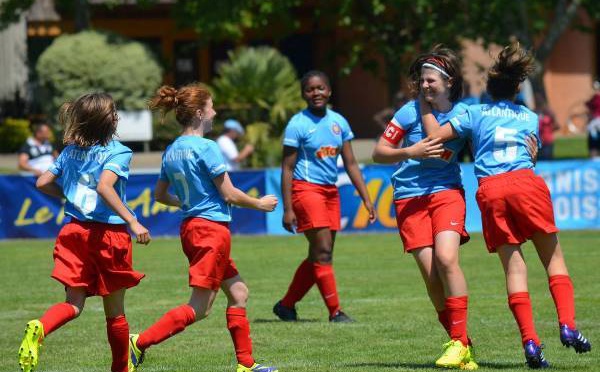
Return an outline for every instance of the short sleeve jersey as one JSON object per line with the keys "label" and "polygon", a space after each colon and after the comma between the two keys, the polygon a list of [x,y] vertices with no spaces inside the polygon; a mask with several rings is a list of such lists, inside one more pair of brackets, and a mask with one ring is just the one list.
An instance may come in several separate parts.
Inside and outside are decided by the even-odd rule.
{"label": "short sleeve jersey", "polygon": [[285,130],[283,144],[297,149],[297,160],[293,175],[293,179],[324,185],[334,185],[337,181],[337,160],[344,142],[352,140],[354,135],[346,119],[335,111],[327,109],[325,117],[315,116],[306,108],[292,117]]}
{"label": "short sleeve jersey", "polygon": [[67,146],[48,170],[58,176],[63,188],[63,192],[66,198],[65,209],[65,214],[81,221],[89,221],[113,224],[123,224],[126,222],[110,208],[97,193],[96,189],[102,172],[106,169],[113,172],[119,177],[114,188],[120,199],[126,206],[126,184],[129,174],[129,166],[132,156],[132,151],[121,143],[113,140],[105,146],[97,145],[89,147],[81,147],[73,145]]}
{"label": "short sleeve jersey", "polygon": [[170,183],[181,203],[181,208],[184,218],[193,217],[201,217],[212,221],[227,222],[231,221],[231,214],[230,207],[222,198],[212,179],[226,172],[227,167],[219,147],[214,141],[197,136],[180,136],[168,147],[163,155],[160,176],[160,180]]}
{"label": "short sleeve jersey", "polygon": [[52,165],[54,161],[53,152],[54,150],[52,144],[49,142],[47,142],[40,144],[33,138],[29,137],[19,150],[19,154],[27,154],[28,158],[28,164],[33,168],[39,170],[43,172],[47,170]]}
{"label": "short sleeve jersey", "polygon": [[538,117],[535,113],[523,106],[504,100],[495,103],[471,106],[462,114],[453,118],[449,121],[460,137],[465,139],[470,138],[473,146],[475,175],[480,178],[522,169],[533,169],[534,165],[527,149],[526,139],[528,135],[533,134],[538,138],[538,144],[542,146],[539,138]]}
{"label": "short sleeve jersey", "polygon": [[[465,140],[461,138],[444,143],[444,152],[441,159],[409,159],[399,163],[397,169],[392,176],[392,184],[394,188],[394,200],[431,194],[450,189],[462,188],[460,169],[456,156],[465,145]],[[417,101],[410,101],[396,112],[384,135],[391,133],[404,132],[402,147],[409,147],[427,137],[422,125]],[[448,120],[458,114],[464,112],[467,106],[462,103],[456,103],[449,112],[443,113],[434,111],[433,113],[441,125],[447,125]],[[398,131],[389,131],[390,126]]]}

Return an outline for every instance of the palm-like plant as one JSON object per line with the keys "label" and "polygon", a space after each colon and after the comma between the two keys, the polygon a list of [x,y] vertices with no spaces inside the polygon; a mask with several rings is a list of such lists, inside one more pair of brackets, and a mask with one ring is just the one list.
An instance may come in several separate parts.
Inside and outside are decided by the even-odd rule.
{"label": "palm-like plant", "polygon": [[217,107],[226,114],[234,117],[247,125],[260,122],[269,124],[270,134],[274,136],[279,136],[290,117],[297,111],[303,107],[299,82],[294,68],[287,58],[271,47],[242,47],[229,52],[229,60],[217,66],[217,76],[213,81],[212,87]]}

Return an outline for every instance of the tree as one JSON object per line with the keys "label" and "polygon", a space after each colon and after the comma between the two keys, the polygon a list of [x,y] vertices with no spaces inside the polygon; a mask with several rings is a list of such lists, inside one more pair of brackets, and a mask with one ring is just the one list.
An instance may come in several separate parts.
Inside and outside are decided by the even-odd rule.
{"label": "tree", "polygon": [[307,11],[312,12],[314,25],[320,32],[326,32],[328,27],[339,27],[347,37],[337,43],[336,53],[345,57],[346,63],[341,73],[348,73],[353,67],[360,65],[380,74],[378,62],[374,56],[374,52],[383,58],[385,75],[388,85],[389,98],[397,91],[408,62],[418,53],[428,49],[436,43],[442,43],[455,48],[463,37],[488,43],[506,44],[514,36],[527,47],[537,49],[536,56],[540,66],[540,73],[533,78],[534,89],[543,92],[542,76],[544,63],[552,51],[558,39],[568,27],[573,26],[583,30],[577,16],[579,10],[584,9],[596,20],[600,15],[600,3],[596,0],[489,0],[484,2],[465,0],[348,0],[318,1],[311,5],[302,6],[300,1],[290,0],[234,0],[214,2],[203,0],[178,1],[175,7],[175,14],[182,24],[193,27],[207,37],[241,39],[249,29],[278,39],[300,25],[294,15]]}

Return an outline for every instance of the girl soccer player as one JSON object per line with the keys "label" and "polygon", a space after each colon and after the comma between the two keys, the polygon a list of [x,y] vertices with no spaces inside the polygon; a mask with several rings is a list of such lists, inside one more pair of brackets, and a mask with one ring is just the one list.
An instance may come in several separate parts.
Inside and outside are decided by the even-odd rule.
{"label": "girl soccer player", "polygon": [[66,290],[66,301],[50,307],[41,318],[28,322],[19,353],[19,365],[24,372],[33,371],[37,365],[39,348],[44,338],[63,325],[81,314],[87,296],[102,295],[106,318],[108,339],[112,352],[112,372],[128,372],[128,342],[129,328],[124,312],[124,298],[126,288],[136,286],[144,275],[133,270],[131,237],[127,231],[127,225],[136,236],[138,243],[149,244],[150,238],[148,230],[137,221],[135,215],[126,205],[125,191],[132,151],[113,139],[118,119],[113,99],[106,93],[84,94],[73,102],[63,104],[60,110],[60,120],[66,127],[63,143],[67,145],[50,169],[40,176],[35,185],[43,192],[54,197],[66,197],[65,212],[71,219],[60,231],[55,244],[53,277],[64,285]]}
{"label": "girl soccer player", "polygon": [[295,305],[309,290],[316,283],[328,309],[330,322],[351,322],[351,318],[341,311],[332,262],[333,250],[336,234],[340,227],[340,209],[338,189],[335,185],[337,178],[337,158],[341,154],[345,168],[353,184],[356,188],[369,214],[369,222],[375,222],[375,212],[359,168],[354,156],[350,142],[354,136],[346,119],[338,113],[326,107],[332,92],[328,77],[321,71],[308,71],[301,80],[302,95],[309,107],[293,116],[285,129],[281,180],[284,205],[283,227],[290,232],[303,232],[309,243],[308,256],[299,266],[285,296],[275,304],[273,311],[282,321],[297,321]]}
{"label": "girl soccer player", "polygon": [[576,328],[573,288],[558,239],[550,193],[543,179],[533,173],[534,164],[527,150],[527,142],[531,134],[538,138],[538,119],[535,113],[513,102],[520,85],[533,70],[533,57],[515,43],[504,48],[488,73],[487,91],[495,101],[490,104],[470,106],[463,114],[450,119],[450,125],[439,126],[440,119],[434,116],[429,105],[421,105],[421,112],[424,125],[431,136],[446,140],[458,138],[471,138],[475,159],[475,174],[480,182],[476,197],[481,212],[484,236],[489,252],[497,252],[505,272],[509,306],[519,326],[527,364],[532,368],[546,368],[548,364],[543,355],[540,340],[535,329],[527,282],[527,269],[520,246],[527,240],[532,240],[549,279],[549,287],[557,310],[561,342],[579,353],[591,351],[591,344]]}
{"label": "girl soccer player", "polygon": [[[377,144],[372,157],[378,163],[401,163],[392,178],[398,228],[405,250],[413,255],[424,279],[429,297],[438,314],[438,319],[450,337],[450,341],[444,345],[444,352],[436,362],[436,366],[450,368],[476,369],[477,365],[473,358],[467,331],[467,314],[468,300],[467,285],[459,261],[459,246],[469,240],[465,227],[465,202],[457,156],[465,144],[465,140],[459,139],[446,143],[443,148],[437,141],[427,138],[421,127],[418,101],[413,100],[398,110]],[[418,57],[410,67],[411,86],[414,95],[422,95],[433,107],[436,116],[441,120],[446,120],[465,110],[466,106],[460,102],[463,84],[459,59],[451,50],[437,46],[431,52]],[[433,159],[420,159],[427,156]]]}
{"label": "girl soccer player", "polygon": [[[229,226],[231,219],[230,204],[267,212],[273,211],[278,202],[276,196],[268,195],[258,199],[249,196],[233,186],[226,169],[226,164],[216,143],[202,137],[212,129],[213,118],[216,114],[210,93],[203,87],[196,85],[188,85],[177,90],[168,86],[161,87],[149,106],[154,109],[159,108],[166,112],[174,109],[177,121],[183,126],[183,132],[167,149],[163,156],[160,176],[155,189],[155,200],[167,205],[181,207],[184,218],[180,231],[183,250],[189,261],[189,285],[193,288],[189,302],[171,310],[141,334],[130,336],[131,372],[142,362],[144,350],[184,330],[187,326],[208,316],[218,290],[222,288],[228,299],[226,314],[227,326],[232,338],[238,362],[237,372],[277,372],[276,368],[257,364],[253,358],[249,324],[245,309],[248,296],[248,288],[240,276],[230,255],[231,244]],[[176,195],[171,195],[168,191],[169,186],[173,187]]]}

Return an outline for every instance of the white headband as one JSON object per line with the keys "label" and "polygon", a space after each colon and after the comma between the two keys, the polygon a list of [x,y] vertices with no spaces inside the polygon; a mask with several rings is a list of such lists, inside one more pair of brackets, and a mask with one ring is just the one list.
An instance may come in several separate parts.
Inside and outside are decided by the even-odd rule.
{"label": "white headband", "polygon": [[433,64],[429,63],[424,63],[422,66],[422,68],[429,68],[433,69],[437,71],[443,75],[448,78],[450,78],[449,74],[441,68]]}

